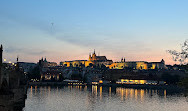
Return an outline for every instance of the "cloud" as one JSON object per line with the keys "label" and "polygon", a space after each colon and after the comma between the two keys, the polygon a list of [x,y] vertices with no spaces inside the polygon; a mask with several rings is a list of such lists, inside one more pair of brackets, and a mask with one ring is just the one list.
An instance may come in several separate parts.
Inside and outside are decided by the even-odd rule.
{"label": "cloud", "polygon": [[[79,26],[74,24],[69,26],[70,25],[65,25],[65,27],[60,26],[59,24],[53,21],[49,21],[45,20],[45,21],[34,19],[30,20],[32,19],[28,17],[19,17],[19,16],[7,13],[1,15],[3,20],[10,21],[12,22],[10,23],[16,23],[19,25],[23,25],[28,26],[35,30],[38,30],[45,34],[50,35],[48,36],[58,40],[72,44],[82,46],[86,46],[97,47],[106,44],[104,41],[105,39],[109,39],[111,37],[104,36],[104,34],[96,34],[96,30],[92,30],[92,27],[89,31],[88,27],[86,30],[83,25],[83,27],[79,25]],[[10,52],[14,51],[13,49],[9,49]],[[19,51],[22,49],[17,49],[15,50]],[[6,23],[8,22],[3,22]],[[53,22],[53,26],[52,24]]]}
{"label": "cloud", "polygon": [[[36,30],[38,30],[45,34],[49,35],[48,37],[54,38],[54,39],[65,42],[71,44],[83,47],[97,48],[104,49],[108,49],[116,51],[128,50],[133,52],[134,51],[148,51],[152,49],[148,48],[147,49],[148,45],[143,44],[142,41],[136,40],[135,42],[131,39],[135,37],[129,37],[123,34],[114,34],[111,32],[104,32],[99,30],[101,29],[93,29],[92,27],[88,28],[79,24],[72,24],[71,26],[65,25],[65,27],[63,27],[58,24],[54,21],[44,21],[28,18],[30,17],[22,17],[22,18],[15,15],[8,14],[3,16],[6,18],[17,23],[28,26]],[[46,53],[46,51],[42,50],[27,50],[23,48],[16,48],[12,47],[6,50],[11,53],[14,52],[25,52],[25,53],[34,55],[41,54],[41,55]]]}
{"label": "cloud", "polygon": [[8,53],[23,53],[29,55],[42,55],[48,53],[47,51],[38,49],[34,49],[22,48],[11,47],[7,47],[6,49],[5,47],[5,52]]}
{"label": "cloud", "polygon": [[81,46],[88,46],[92,47],[99,46],[105,43],[103,42],[105,41],[96,38],[92,38],[92,36],[88,36],[80,34],[79,36],[79,34],[73,35],[66,35],[62,34],[61,36],[56,36],[55,39],[62,41],[67,42],[71,44],[73,44]]}

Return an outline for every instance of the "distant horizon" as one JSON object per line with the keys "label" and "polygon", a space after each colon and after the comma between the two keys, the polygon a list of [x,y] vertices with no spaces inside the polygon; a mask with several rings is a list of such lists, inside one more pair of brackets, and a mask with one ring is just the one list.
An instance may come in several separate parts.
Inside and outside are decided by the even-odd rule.
{"label": "distant horizon", "polygon": [[[38,63],[39,61],[40,60],[43,58],[44,60],[46,58],[48,62],[55,62],[58,64],[61,62],[68,61],[81,60],[88,60],[88,58],[84,59],[78,59],[66,60],[62,60],[57,62],[58,61],[49,61],[47,57],[48,56],[42,56],[42,57],[38,59],[38,61],[34,62],[36,61],[20,61],[20,57],[18,55],[15,60],[15,61],[8,61],[7,62],[7,58],[3,56],[3,59],[6,59],[6,61],[3,62],[5,63],[9,63],[10,62],[15,63],[16,61],[18,56],[19,61],[17,62],[23,62],[34,63]],[[132,62],[137,61],[150,62],[160,62],[163,58],[161,60],[157,61],[153,61],[139,60],[126,60],[127,59],[124,57],[120,57],[124,59],[125,58],[125,63],[126,62],[134,61]],[[114,62],[119,62],[122,60],[120,59],[116,61],[113,60],[108,58],[106,55],[96,55],[99,56],[106,56],[108,60],[112,60]],[[166,64],[166,62],[164,63],[167,65],[174,65],[177,63],[171,64]],[[89,54],[91,54],[90,52],[88,55],[89,58]],[[49,59],[52,60],[54,59]]]}
{"label": "distant horizon", "polygon": [[15,1],[8,0],[4,1],[0,1],[0,42],[4,47],[4,57],[9,61],[15,62],[18,54],[20,58],[20,61],[37,62],[42,57],[47,57],[49,61],[60,62],[60,61],[80,59],[88,59],[88,55],[96,48],[97,55],[99,53],[114,61],[120,61],[121,57],[125,57],[127,61],[159,61],[163,58],[167,64],[178,64],[179,62],[173,61],[172,56],[165,51],[168,50],[180,50],[182,43],[187,39],[188,33],[188,6],[187,8],[188,1],[184,0],[179,1],[175,0],[156,0],[158,1],[140,0],[131,1],[129,0],[120,0],[116,1],[112,0],[93,0],[95,1],[81,0],[77,1],[73,0],[51,1],[42,1],[34,0],[30,1],[24,0]]}

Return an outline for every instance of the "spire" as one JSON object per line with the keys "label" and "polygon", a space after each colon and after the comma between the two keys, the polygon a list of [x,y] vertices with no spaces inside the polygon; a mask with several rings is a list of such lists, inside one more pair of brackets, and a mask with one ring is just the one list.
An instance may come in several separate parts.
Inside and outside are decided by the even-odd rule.
{"label": "spire", "polygon": [[19,71],[19,65],[18,60],[19,62],[19,56],[17,54],[17,61],[16,70]]}
{"label": "spire", "polygon": [[1,51],[3,51],[3,48],[2,43],[0,49],[1,47]]}
{"label": "spire", "polygon": [[91,54],[89,52],[89,61],[91,61]]}
{"label": "spire", "polygon": [[48,62],[47,61],[45,56],[44,62]]}
{"label": "spire", "polygon": [[[0,69],[1,67],[3,60],[2,61],[3,57],[3,47],[1,43],[0,52]],[[0,70],[0,71],[1,71],[2,70]],[[0,74],[1,74],[1,73],[0,72]]]}
{"label": "spire", "polygon": [[162,58],[161,63],[165,63],[165,62]]}
{"label": "spire", "polygon": [[19,60],[19,56],[17,56],[17,64]]}
{"label": "spire", "polygon": [[91,53],[89,53],[89,59],[91,57]]}
{"label": "spire", "polygon": [[92,54],[95,54],[95,50],[94,48],[94,53]]}

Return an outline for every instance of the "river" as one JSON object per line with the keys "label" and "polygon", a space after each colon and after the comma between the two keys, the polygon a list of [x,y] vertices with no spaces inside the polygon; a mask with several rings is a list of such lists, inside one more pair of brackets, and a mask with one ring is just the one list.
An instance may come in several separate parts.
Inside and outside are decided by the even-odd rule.
{"label": "river", "polygon": [[61,87],[41,86],[31,86],[28,90],[27,94],[27,98],[25,102],[25,107],[22,111],[188,111],[188,97],[186,97],[181,93],[171,93],[174,91],[162,90],[140,89],[125,88],[119,87],[115,87],[93,86],[65,86]]}

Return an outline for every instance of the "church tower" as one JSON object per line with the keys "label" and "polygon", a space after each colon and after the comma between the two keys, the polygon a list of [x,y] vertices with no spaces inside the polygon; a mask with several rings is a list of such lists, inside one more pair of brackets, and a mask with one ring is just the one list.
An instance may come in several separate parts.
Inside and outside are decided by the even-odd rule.
{"label": "church tower", "polygon": [[0,51],[0,88],[1,86],[2,73],[2,67],[3,63],[2,65],[3,59],[2,61],[3,57],[3,46],[1,44]]}
{"label": "church tower", "polygon": [[94,52],[92,56],[92,60],[95,61],[96,59],[95,49],[94,48]]}
{"label": "church tower", "polygon": [[89,54],[89,61],[91,61],[92,57],[91,59],[91,54]]}
{"label": "church tower", "polygon": [[164,58],[163,60],[162,58],[161,63],[165,64]]}
{"label": "church tower", "polygon": [[123,62],[123,56],[121,59],[121,62]]}
{"label": "church tower", "polygon": [[[3,46],[1,44],[0,51],[0,70],[1,70],[3,59]],[[1,73],[1,72],[0,71],[0,73]]]}

